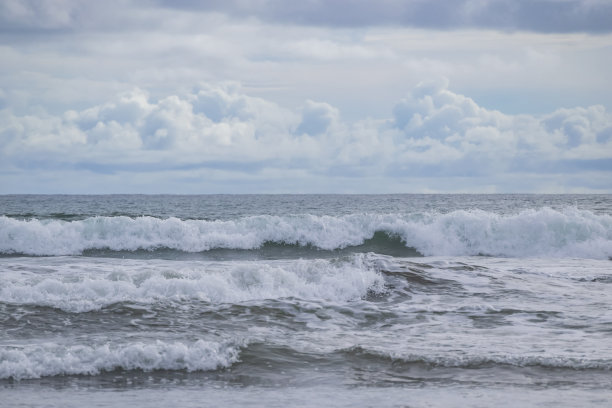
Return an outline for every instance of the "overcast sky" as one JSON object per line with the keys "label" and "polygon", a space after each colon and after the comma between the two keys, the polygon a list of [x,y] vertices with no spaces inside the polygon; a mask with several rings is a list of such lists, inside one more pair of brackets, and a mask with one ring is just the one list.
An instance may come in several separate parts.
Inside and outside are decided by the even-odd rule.
{"label": "overcast sky", "polygon": [[68,0],[0,0],[0,193],[346,193],[505,192],[559,193],[612,191],[612,0],[318,0],[108,1]]}

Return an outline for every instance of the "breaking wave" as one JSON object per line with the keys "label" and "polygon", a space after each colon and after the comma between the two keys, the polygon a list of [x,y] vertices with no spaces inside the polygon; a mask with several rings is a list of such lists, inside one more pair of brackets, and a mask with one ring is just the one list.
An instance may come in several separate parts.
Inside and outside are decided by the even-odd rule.
{"label": "breaking wave", "polygon": [[[247,341],[233,342],[206,341],[201,339],[193,342],[157,340],[153,342],[109,343],[95,345],[46,343],[33,345],[0,347],[0,379],[22,380],[61,375],[98,375],[116,370],[141,370],[147,372],[158,370],[208,371],[227,368],[239,362],[256,367],[262,365],[261,356],[265,356],[266,361],[280,362],[289,359],[304,359],[322,354],[303,354],[290,347],[281,347],[259,343],[251,344]],[[494,367],[534,367],[559,370],[595,370],[612,371],[612,362],[608,359],[575,357],[570,354],[550,355],[496,354],[471,355],[417,354],[397,355],[393,353],[369,350],[356,346],[345,349],[330,352],[342,361],[348,361],[358,366],[386,368],[392,365],[394,372],[401,372],[415,365],[423,365],[431,368],[482,369]]]}
{"label": "breaking wave", "polygon": [[165,219],[150,217],[93,217],[82,220],[68,221],[44,219],[18,219],[0,216],[0,254],[47,255],[77,255],[89,250],[131,251],[168,249],[186,252],[202,252],[219,249],[253,250],[269,244],[292,245],[323,250],[336,250],[363,245],[381,233],[388,240],[381,245],[393,245],[398,238],[407,247],[427,256],[448,255],[452,256],[481,255],[516,257],[545,256],[605,259],[612,256],[612,216],[571,208],[560,210],[540,208],[509,215],[504,215],[478,210],[463,210],[447,213],[381,214],[355,214],[340,216],[317,216],[308,214],[288,216],[259,215],[224,221]]}
{"label": "breaking wave", "polygon": [[193,300],[215,303],[232,303],[256,300],[285,298],[320,299],[342,302],[363,298],[372,292],[381,293],[385,290],[383,277],[373,268],[368,265],[364,255],[357,255],[348,260],[298,260],[287,262],[229,262],[223,263],[159,261],[111,260],[83,265],[68,259],[53,268],[49,266],[44,273],[31,272],[29,263],[16,263],[2,271],[3,284],[0,288],[0,302],[11,304],[23,304],[53,307],[72,312],[82,312],[95,310],[120,302],[148,303]]}
{"label": "breaking wave", "polygon": [[240,347],[235,345],[199,340],[190,344],[181,342],[164,342],[159,340],[152,343],[139,342],[120,345],[105,344],[96,346],[80,345],[66,346],[52,343],[22,346],[0,346],[0,379],[12,378],[17,380],[59,375],[96,375],[106,371],[112,371],[117,369],[132,370],[138,369],[146,371],[159,370],[171,370],[204,371],[227,367],[237,361],[239,357]]}

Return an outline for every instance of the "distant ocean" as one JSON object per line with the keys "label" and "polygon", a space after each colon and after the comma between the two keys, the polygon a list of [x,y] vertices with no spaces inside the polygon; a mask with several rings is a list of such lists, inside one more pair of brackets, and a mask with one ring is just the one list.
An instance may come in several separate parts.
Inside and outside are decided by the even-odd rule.
{"label": "distant ocean", "polygon": [[60,195],[0,195],[0,407],[174,406],[179,407],[257,406],[262,407],[507,407],[543,406],[560,407],[612,406],[612,195],[238,195],[168,196],[128,195],[82,196]]}

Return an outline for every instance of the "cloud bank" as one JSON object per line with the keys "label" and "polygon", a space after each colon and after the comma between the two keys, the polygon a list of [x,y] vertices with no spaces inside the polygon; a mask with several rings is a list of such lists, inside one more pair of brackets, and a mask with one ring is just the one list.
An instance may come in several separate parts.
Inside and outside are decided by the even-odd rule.
{"label": "cloud bank", "polygon": [[223,192],[612,192],[610,129],[612,16],[612,2],[600,0],[494,0],[276,1],[109,0],[104,2],[77,0],[0,0],[0,192],[181,192],[190,193]]}
{"label": "cloud bank", "polygon": [[606,0],[388,0],[375,2],[368,0],[291,1],[279,0],[256,0],[252,1],[232,0],[153,0],[147,1],[109,0],[102,3],[83,0],[64,0],[51,2],[43,0],[3,0],[0,4],[0,31],[24,32],[31,30],[58,31],[69,30],[120,28],[128,22],[138,21],[144,27],[159,23],[150,12],[157,10],[181,10],[196,13],[218,13],[237,18],[254,18],[267,23],[275,24],[355,28],[378,26],[397,26],[441,30],[464,29],[488,29],[510,31],[527,31],[547,33],[569,33],[573,32],[606,33],[612,32],[612,3]]}
{"label": "cloud bank", "polygon": [[[69,110],[60,115],[45,113],[17,115],[7,108],[0,110],[0,168],[6,180],[37,174],[54,179],[59,192],[70,190],[70,178],[90,180],[88,192],[106,192],[94,181],[117,177],[131,181],[130,188],[143,192],[173,191],[173,186],[190,185],[190,192],[244,192],[272,192],[270,182],[284,180],[278,187],[292,192],[321,192],[320,179],[327,179],[326,190],[359,192],[402,192],[452,190],[453,180],[464,180],[463,188],[479,191],[541,191],[551,187],[565,191],[612,191],[612,114],[602,106],[561,109],[545,115],[510,115],[481,107],[468,97],[451,91],[445,80],[420,84],[399,101],[387,119],[344,120],[339,109],[327,103],[307,100],[299,110],[291,110],[263,98],[250,96],[236,83],[202,85],[188,93],[154,98],[140,88],[118,96],[114,100],[79,111]],[[5,183],[2,193],[27,192],[27,185]],[[242,180],[229,190],[205,183],[212,179],[219,183],[229,180]],[[138,178],[147,173],[159,174],[159,184],[143,184]],[[549,187],[547,175],[555,175],[556,185]],[[527,187],[525,180],[535,180]]]}
{"label": "cloud bank", "polygon": [[237,0],[223,0],[202,2],[194,0],[163,0],[159,3],[167,7],[176,7],[191,10],[216,11],[238,16],[255,17],[272,23],[352,27],[382,25],[392,25],[434,29],[478,28],[508,30],[524,30],[540,32],[611,32],[612,3],[605,0],[409,0],[390,0],[375,2],[367,0],[337,1],[302,1],[264,0],[248,2]]}

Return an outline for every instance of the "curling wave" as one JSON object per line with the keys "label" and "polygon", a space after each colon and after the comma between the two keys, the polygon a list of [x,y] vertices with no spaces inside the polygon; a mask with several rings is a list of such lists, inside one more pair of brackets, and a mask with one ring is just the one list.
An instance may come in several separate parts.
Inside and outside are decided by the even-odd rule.
{"label": "curling wave", "polygon": [[545,256],[605,259],[612,256],[612,216],[571,208],[560,210],[540,208],[509,215],[502,215],[479,210],[463,210],[446,213],[380,214],[356,214],[340,216],[317,216],[308,214],[288,216],[261,215],[223,221],[164,219],[149,217],[95,217],[74,221],[28,219],[23,220],[0,216],[0,253],[32,255],[76,255],[88,250],[104,249],[114,251],[127,251],[169,249],[186,252],[201,252],[216,249],[250,250],[260,248],[268,243],[303,246],[326,250],[335,250],[362,245],[382,231],[389,239],[388,244],[399,238],[405,245],[426,256],[447,255],[453,256],[480,255],[515,257]]}

